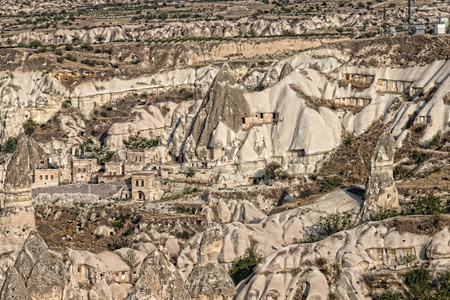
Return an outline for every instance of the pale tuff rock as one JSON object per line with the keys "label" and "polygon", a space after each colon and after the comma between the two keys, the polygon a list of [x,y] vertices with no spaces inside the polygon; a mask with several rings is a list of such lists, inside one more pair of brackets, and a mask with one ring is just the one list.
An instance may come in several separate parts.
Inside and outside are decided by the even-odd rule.
{"label": "pale tuff rock", "polygon": [[395,150],[395,140],[387,129],[381,136],[375,148],[374,153],[371,158],[371,174],[366,184],[365,199],[360,215],[363,220],[369,219],[382,209],[396,209],[399,205],[398,192],[395,186],[393,175],[393,166]]}
{"label": "pale tuff rock", "polygon": [[35,169],[41,165],[47,162],[47,155],[45,152],[35,140],[23,134],[19,136],[17,146],[8,165],[5,179],[4,188],[6,192],[27,189],[31,189],[32,184],[33,182],[32,175]]}
{"label": "pale tuff rock", "polygon": [[244,98],[241,88],[237,83],[235,78],[230,72],[228,66],[224,66],[218,73],[207,94],[197,115],[193,124],[191,133],[195,144],[197,157],[202,158],[209,158],[210,154],[207,148],[213,131],[220,121],[233,131],[237,132],[241,129],[242,123],[242,116],[246,116],[250,113],[250,109]]}
{"label": "pale tuff rock", "polygon": [[174,299],[187,300],[191,299],[185,285],[179,270],[171,264],[165,254],[159,250],[155,250],[146,257],[142,264],[140,274],[135,286],[131,293],[124,299],[131,300],[170,300]]}
{"label": "pale tuff rock", "polygon": [[[267,256],[263,260],[255,269],[254,273],[239,288],[236,300],[248,299],[252,297],[256,299],[265,299],[274,294],[280,299],[296,299],[295,295],[300,295],[307,299],[327,299],[329,291],[333,291],[341,299],[366,299],[368,291],[361,276],[368,272],[372,273],[391,271],[408,270],[416,263],[422,263],[426,261],[440,270],[448,268],[448,263],[441,263],[442,259],[450,257],[450,252],[447,246],[449,238],[447,228],[428,236],[414,231],[421,222],[428,223],[427,217],[398,217],[397,219],[378,222],[368,222],[350,230],[340,232],[321,241],[309,244],[289,245],[279,249]],[[319,271],[312,267],[319,258],[327,260],[324,266],[329,270],[337,266],[342,273],[337,279],[330,282],[325,279],[326,274]],[[403,232],[399,232],[396,227],[401,225],[409,226],[410,230]],[[407,262],[406,256],[413,257],[414,262]],[[440,242],[443,246],[437,247]]]}
{"label": "pale tuff rock", "polygon": [[293,69],[292,65],[288,62],[287,61],[284,65],[278,78],[278,81],[280,81],[286,77],[292,72],[295,70]]}
{"label": "pale tuff rock", "polygon": [[0,300],[32,300],[31,296],[26,287],[23,277],[20,275],[15,267],[10,267],[6,274],[6,279],[3,285],[3,289],[0,292]]}
{"label": "pale tuff rock", "polygon": [[[322,197],[315,203],[287,211],[267,217],[258,223],[246,224],[236,222],[219,225],[214,223],[210,224],[207,230],[194,236],[183,245],[177,260],[177,265],[184,273],[189,274],[195,265],[211,262],[216,262],[228,266],[245,254],[246,249],[250,248],[263,257],[267,256],[286,245],[291,244],[295,239],[304,240],[311,229],[319,222],[321,217],[334,213],[340,214],[348,212],[355,215],[359,212],[362,198],[352,192],[352,188],[345,188],[333,192]],[[225,202],[219,205],[225,211]],[[221,214],[223,219],[227,220],[226,214]],[[228,206],[233,209],[232,203]]]}
{"label": "pale tuff rock", "polygon": [[25,242],[17,258],[13,267],[8,270],[6,280],[0,293],[0,299],[60,299],[62,298],[67,276],[65,268],[61,258],[49,252],[45,243],[36,232],[32,231]]}
{"label": "pale tuff rock", "polygon": [[202,300],[217,300],[215,299],[231,300],[236,293],[236,289],[233,281],[224,267],[216,263],[208,263],[205,265],[196,265],[186,281],[186,286],[190,293],[191,299]]}
{"label": "pale tuff rock", "polygon": [[239,201],[231,200],[226,203],[223,199],[219,199],[216,205],[218,218],[221,223],[235,222],[239,222],[245,224],[258,223],[262,220],[267,217],[267,216],[258,209],[255,204],[247,200]]}
{"label": "pale tuff rock", "polygon": [[216,223],[211,223],[206,230],[203,235],[200,245],[199,252],[200,258],[199,262],[202,264],[217,261],[220,251],[223,245],[222,234],[222,229],[220,225]]}

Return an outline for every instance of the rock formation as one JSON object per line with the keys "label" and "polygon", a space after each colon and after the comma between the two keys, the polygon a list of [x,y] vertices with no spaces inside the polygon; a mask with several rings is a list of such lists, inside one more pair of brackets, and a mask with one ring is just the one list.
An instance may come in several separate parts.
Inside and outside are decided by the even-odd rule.
{"label": "rock formation", "polygon": [[[386,220],[378,222],[368,222],[350,230],[340,232],[319,242],[287,246],[277,250],[263,259],[250,277],[239,286],[236,300],[242,300],[257,297],[254,299],[265,299],[276,296],[280,299],[328,299],[328,292],[333,293],[340,299],[367,299],[368,289],[362,278],[364,274],[373,275],[410,270],[416,263],[421,264],[425,262],[430,265],[434,273],[441,272],[449,267],[446,259],[450,258],[450,248],[442,245],[447,245],[449,240],[448,229],[444,226],[433,227],[432,221],[425,216],[416,217],[398,217],[394,220]],[[419,230],[420,226],[434,229],[429,232]],[[406,230],[399,231],[398,226]],[[314,265],[321,265],[320,270]],[[441,246],[437,247],[440,242]]]}
{"label": "rock formation", "polygon": [[243,91],[230,71],[228,65],[224,65],[215,78],[205,98],[192,126],[192,137],[195,143],[197,157],[201,159],[210,158],[210,154],[208,151],[208,145],[213,131],[217,126],[221,122],[233,131],[238,132],[242,126],[242,117],[250,114],[250,109],[243,96]]}
{"label": "rock formation", "polygon": [[26,240],[13,266],[9,268],[5,282],[0,293],[0,300],[13,299],[62,299],[67,276],[65,268],[62,259],[49,251],[46,244],[36,232],[32,231]]}
{"label": "rock formation", "polygon": [[398,192],[395,186],[393,175],[393,168],[395,149],[395,141],[389,130],[385,130],[381,136],[375,148],[375,150],[371,158],[371,173],[366,184],[365,197],[364,203],[360,213],[361,220],[368,220],[378,212],[384,209],[397,209],[399,206]]}
{"label": "rock formation", "polygon": [[191,299],[196,300],[217,300],[215,299],[231,300],[236,293],[236,288],[233,281],[224,267],[216,263],[208,263],[204,265],[197,265],[192,271],[186,281],[186,286],[190,293]]}
{"label": "rock formation", "polygon": [[36,168],[47,163],[47,156],[45,152],[36,141],[23,134],[19,136],[17,146],[7,167],[4,185],[5,200],[4,203],[4,207],[27,205],[31,205],[31,188],[33,181],[33,173]]}
{"label": "rock formation", "polygon": [[144,259],[138,279],[132,292],[127,296],[126,300],[169,300],[174,299],[187,300],[191,299],[185,285],[179,270],[171,264],[168,258],[164,252],[159,250],[155,250]]}

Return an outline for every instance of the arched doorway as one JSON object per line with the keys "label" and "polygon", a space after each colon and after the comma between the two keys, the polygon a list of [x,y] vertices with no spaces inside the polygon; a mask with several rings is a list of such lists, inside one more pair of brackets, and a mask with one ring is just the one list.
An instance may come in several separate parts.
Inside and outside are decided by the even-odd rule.
{"label": "arched doorway", "polygon": [[145,194],[143,192],[139,191],[138,194],[139,200],[144,201],[145,201]]}

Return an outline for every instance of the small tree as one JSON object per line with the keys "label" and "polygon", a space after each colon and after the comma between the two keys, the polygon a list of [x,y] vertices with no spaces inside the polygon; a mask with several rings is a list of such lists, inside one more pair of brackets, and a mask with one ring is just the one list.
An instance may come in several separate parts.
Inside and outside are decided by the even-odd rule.
{"label": "small tree", "polygon": [[28,120],[23,123],[23,128],[26,135],[31,135],[34,131],[37,126],[37,124],[33,119],[29,118]]}
{"label": "small tree", "polygon": [[4,146],[3,150],[8,153],[13,153],[15,150],[17,146],[18,142],[17,138],[13,137],[9,137]]}
{"label": "small tree", "polygon": [[42,47],[43,46],[41,42],[37,40],[32,40],[34,41],[30,42],[30,46],[31,48],[35,48]]}
{"label": "small tree", "polygon": [[339,176],[335,175],[331,175],[333,176],[326,176],[324,177],[323,188],[322,186],[323,191],[326,191],[334,189],[334,188],[339,186],[342,185],[343,181],[343,179]]}
{"label": "small tree", "polygon": [[426,155],[422,152],[415,150],[412,152],[411,153],[411,158],[418,164],[424,161],[425,161]]}
{"label": "small tree", "polygon": [[429,193],[427,196],[421,197],[414,203],[413,204],[410,213],[414,215],[430,215],[443,213],[445,212],[443,207],[441,203],[441,199],[433,194],[434,193]]}
{"label": "small tree", "polygon": [[437,134],[433,136],[428,145],[430,146],[428,147],[439,147],[441,143],[441,138],[439,134]]}
{"label": "small tree", "polygon": [[251,29],[247,32],[247,35],[251,37],[256,37],[257,35],[257,33],[253,28]]}
{"label": "small tree", "polygon": [[157,146],[159,141],[156,139],[148,139],[140,136],[140,132],[138,132],[135,136],[131,136],[126,140],[122,140],[125,145],[127,149],[151,148]]}
{"label": "small tree", "polygon": [[351,218],[351,214],[347,213],[347,214],[340,215],[342,214],[333,214],[329,215],[326,217],[321,217],[320,220],[321,224],[320,229],[320,233],[324,236],[330,236],[340,231],[346,230],[351,228],[353,225]]}
{"label": "small tree", "polygon": [[136,269],[140,264],[140,262],[136,260],[136,257],[135,252],[133,249],[129,249],[127,253],[124,259],[124,260],[131,269],[131,271],[135,271]]}
{"label": "small tree", "polygon": [[261,261],[262,257],[256,254],[253,250],[249,248],[244,255],[238,260],[234,262],[229,272],[230,276],[233,280],[236,285],[244,279],[251,275],[254,269]]}
{"label": "small tree", "polygon": [[95,35],[95,40],[99,43],[103,43],[106,39],[106,37],[102,35],[97,35],[96,37]]}
{"label": "small tree", "polygon": [[282,170],[282,166],[280,163],[276,162],[271,162],[265,167],[264,172],[265,179],[266,178],[270,180],[281,179],[283,179],[290,177],[289,176],[288,172]]}

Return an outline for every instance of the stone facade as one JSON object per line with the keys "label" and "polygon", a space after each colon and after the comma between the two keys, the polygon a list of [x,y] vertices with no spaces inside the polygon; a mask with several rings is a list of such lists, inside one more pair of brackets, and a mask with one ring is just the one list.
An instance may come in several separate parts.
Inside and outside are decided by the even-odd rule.
{"label": "stone facade", "polygon": [[252,116],[244,117],[242,119],[243,128],[245,129],[249,129],[254,126],[260,126],[263,124],[276,124],[278,121],[278,113],[272,112],[263,112],[261,113],[256,113]]}
{"label": "stone facade", "polygon": [[94,180],[94,179],[99,168],[97,165],[97,160],[95,159],[90,159],[74,158],[72,161],[72,180],[70,180],[74,183],[87,183]]}
{"label": "stone facade", "polygon": [[105,170],[104,175],[107,176],[114,176],[123,175],[124,173],[124,168],[123,163],[119,162],[106,162],[105,165]]}
{"label": "stone facade", "polygon": [[155,174],[149,173],[136,173],[132,175],[131,183],[132,195],[132,201],[153,201],[161,199],[163,192],[161,189],[160,184],[155,178]]}
{"label": "stone facade", "polygon": [[34,177],[33,188],[49,186],[58,186],[60,182],[60,174],[59,169],[36,169],[34,172]]}

